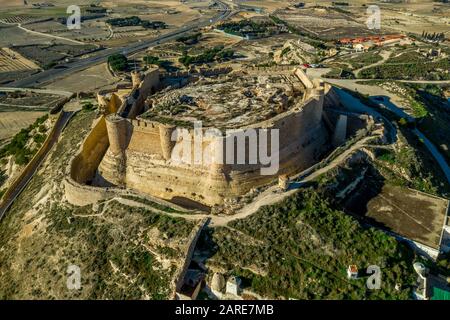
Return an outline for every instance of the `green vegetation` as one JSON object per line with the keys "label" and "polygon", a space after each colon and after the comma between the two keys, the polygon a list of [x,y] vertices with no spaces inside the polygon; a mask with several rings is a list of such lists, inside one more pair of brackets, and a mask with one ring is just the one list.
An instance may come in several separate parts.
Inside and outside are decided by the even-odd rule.
{"label": "green vegetation", "polygon": [[167,27],[167,26],[164,22],[158,21],[149,21],[143,20],[140,18],[136,16],[132,16],[133,17],[107,19],[109,20],[105,21],[112,26],[119,27],[137,26],[141,26],[148,29],[163,29]]}
{"label": "green vegetation", "polygon": [[[0,187],[2,186],[7,179],[7,175],[6,175],[5,171],[1,170],[0,171]],[[1,198],[6,191],[6,189],[0,189],[0,200]]]}
{"label": "green vegetation", "polygon": [[89,112],[90,111],[96,110],[97,107],[91,102],[84,102],[82,105],[82,110],[85,111]]}
{"label": "green vegetation", "polygon": [[449,59],[442,59],[438,61],[422,62],[413,62],[398,64],[389,64],[389,61],[385,64],[362,70],[359,75],[360,78],[379,79],[393,79],[416,80],[450,80],[450,74],[445,72],[445,71],[450,69],[450,63]]}
{"label": "green vegetation", "polygon": [[201,33],[197,32],[199,33],[196,33],[184,36],[179,37],[176,41],[179,42],[181,42],[187,45],[192,45],[198,43],[199,40],[201,36]]}
{"label": "green vegetation", "polygon": [[159,57],[148,55],[144,57],[143,60],[146,64],[147,65],[156,65],[160,67],[161,68],[163,68],[169,72],[178,70],[178,68],[172,65],[172,62],[167,60],[161,60]]}
{"label": "green vegetation", "polygon": [[[405,144],[395,152],[383,149],[375,151],[376,156],[379,161],[377,166],[388,184],[407,187],[431,194],[442,195],[441,193],[446,191],[446,188],[442,188],[441,183],[441,175],[437,166],[432,160],[424,154],[422,145],[420,150],[416,147],[412,148],[409,144]],[[409,143],[420,144],[418,140],[408,133]],[[402,140],[406,142],[404,137],[401,137]],[[398,174],[403,172],[403,176]],[[404,130],[408,130],[406,127]]]}
{"label": "green vegetation", "polygon": [[40,134],[38,133],[33,136],[33,141],[39,146],[41,146],[43,144],[47,137],[48,136],[44,134]]}
{"label": "green vegetation", "polygon": [[288,47],[287,47],[283,49],[280,55],[282,57],[290,52],[291,49]]}
{"label": "green vegetation", "polygon": [[33,124],[26,128],[21,130],[19,133],[14,136],[10,143],[0,149],[0,158],[3,158],[7,156],[13,156],[16,164],[21,165],[26,165],[31,159],[37,151],[37,149],[30,150],[27,146],[30,139],[32,139],[38,144],[42,144],[45,140],[46,136],[42,134],[38,134],[32,135],[31,131],[38,128],[41,129],[41,125],[48,119],[48,115],[44,115],[36,120]]}
{"label": "green vegetation", "polygon": [[231,59],[234,57],[234,51],[230,49],[226,49],[222,46],[217,46],[213,48],[205,50],[201,55],[191,56],[186,53],[185,52],[183,56],[179,58],[179,62],[186,66],[193,64],[198,64],[209,63],[215,61],[221,61]]}
{"label": "green vegetation", "polygon": [[450,163],[450,114],[447,100],[443,95],[443,90],[441,87],[434,85],[425,85],[411,84],[407,86],[414,91],[417,101],[426,107],[427,113],[417,124],[418,129],[427,136],[427,137],[439,150],[446,158],[447,162]]}
{"label": "green vegetation", "polygon": [[[263,207],[256,213],[245,219],[232,222],[230,227],[234,229],[220,228],[211,234],[213,243],[218,244],[218,250],[209,262],[226,268],[243,279],[243,283],[257,293],[270,298],[321,299],[409,299],[415,278],[412,268],[413,254],[410,248],[379,230],[362,227],[355,219],[341,211],[332,208],[322,195],[309,187],[276,205]],[[383,280],[380,290],[370,290],[366,288],[367,275],[364,270],[370,265],[377,265],[381,267]],[[360,271],[358,280],[347,280],[346,271],[349,264],[356,264]],[[395,291],[395,284],[401,284],[401,290]]]}
{"label": "green vegetation", "polygon": [[144,57],[143,60],[146,64],[150,64],[159,65],[163,62],[159,59],[159,57],[148,55]]}
{"label": "green vegetation", "polygon": [[275,23],[268,21],[261,22],[257,22],[250,20],[242,20],[237,22],[229,22],[221,24],[218,28],[229,34],[235,35],[243,37],[250,36],[269,36],[271,33],[268,27],[275,27]]}
{"label": "green vegetation", "polygon": [[328,78],[349,79],[354,79],[355,77],[353,73],[350,69],[345,67],[341,68],[334,67],[323,77]]}
{"label": "green vegetation", "polygon": [[44,70],[48,70],[56,66],[58,64],[55,62],[52,62],[45,64],[43,67]]}
{"label": "green vegetation", "polygon": [[424,103],[424,99],[420,96],[416,90],[413,85],[395,81],[375,80],[363,81],[357,82],[360,84],[379,86],[396,95],[403,99],[406,104],[406,106],[412,109],[412,113],[415,118],[420,119],[426,117],[428,114],[428,106]]}
{"label": "green vegetation", "polygon": [[442,33],[438,33],[434,32],[435,33],[430,33],[423,31],[422,34],[422,39],[425,41],[435,42],[436,43],[441,42],[445,40],[445,35],[442,31]]}
{"label": "green vegetation", "polygon": [[367,53],[362,53],[353,58],[352,58],[347,62],[351,63],[354,69],[359,69],[365,66],[373,64],[378,62],[382,60],[383,59],[381,55],[380,56],[378,52],[365,52]]}
{"label": "green vegetation", "polygon": [[436,264],[439,273],[444,275],[448,277],[450,277],[450,252],[446,252],[448,253],[444,253],[439,256],[436,262]]}
{"label": "green vegetation", "polygon": [[122,54],[116,54],[108,57],[108,63],[114,72],[115,71],[126,71],[128,67],[128,59]]}
{"label": "green vegetation", "polygon": [[[92,206],[76,207],[62,201],[64,191],[58,188],[50,192],[41,192],[50,189],[53,184],[60,185],[66,175],[65,171],[71,158],[90,129],[90,125],[96,117],[94,112],[79,112],[70,121],[61,140],[55,147],[49,156],[52,166],[44,166],[41,172],[34,176],[3,219],[0,225],[0,239],[2,246],[0,253],[0,299],[169,299],[176,269],[184,255],[184,243],[194,226],[194,222],[179,218],[175,218],[142,208],[125,206],[116,201],[109,201]],[[69,265],[78,265],[82,273],[82,286],[80,290],[66,290],[67,270]],[[48,201],[42,201],[33,219],[25,219],[25,214],[40,200],[48,196]],[[19,262],[23,263],[25,269],[12,267]],[[162,258],[167,263],[161,264],[156,255]]]}
{"label": "green vegetation", "polygon": [[147,205],[156,209],[170,213],[184,213],[186,212],[179,211],[167,206],[163,205],[160,204],[153,201],[149,200],[148,199],[130,195],[126,195],[121,197],[123,197],[123,198],[139,202]]}
{"label": "green vegetation", "polygon": [[[396,131],[396,135],[402,147],[396,151],[395,166],[377,166],[386,180],[393,185],[405,186],[439,196],[446,197],[450,194],[450,187],[440,167],[428,150],[412,131],[417,125],[421,129],[422,123],[425,123],[430,116],[430,114],[420,120],[417,124],[401,118],[394,113],[386,109],[381,108],[366,96],[350,90],[342,89],[352,95],[384,116],[390,122],[397,122],[399,125]],[[444,135],[449,126],[445,124],[448,118],[442,117],[439,121],[442,126],[435,126],[432,122],[428,122],[433,129],[435,135]],[[391,125],[388,125],[385,120],[385,127],[389,129]],[[397,173],[403,172],[403,176]],[[384,162],[377,162],[381,165]],[[429,105],[426,110],[430,110]],[[429,134],[424,132],[427,136]]]}
{"label": "green vegetation", "polygon": [[393,63],[391,64],[400,63],[419,63],[428,61],[426,57],[418,52],[416,51],[404,51],[397,55],[393,54],[387,61],[387,63]]}

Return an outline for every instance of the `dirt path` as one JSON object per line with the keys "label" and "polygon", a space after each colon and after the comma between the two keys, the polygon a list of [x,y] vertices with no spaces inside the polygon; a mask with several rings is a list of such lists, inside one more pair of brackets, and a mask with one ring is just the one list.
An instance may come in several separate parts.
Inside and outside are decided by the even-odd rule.
{"label": "dirt path", "polygon": [[372,139],[376,136],[369,136],[357,142],[351,147],[338,156],[327,165],[324,167],[313,172],[307,176],[294,181],[291,184],[291,189],[285,192],[280,192],[278,186],[274,186],[269,188],[257,196],[252,203],[244,207],[235,214],[230,216],[212,216],[210,224],[212,226],[225,226],[230,222],[239,219],[243,219],[257,212],[261,207],[278,203],[297,192],[304,184],[313,180],[342,163],[349,155],[365,146],[368,140]]}
{"label": "dirt path", "polygon": [[48,34],[31,30],[24,27],[19,23],[18,25],[17,23],[18,28],[28,33],[29,33],[41,36],[48,37],[61,40],[71,42],[80,45],[84,45],[85,43],[75,40],[58,36]]}
{"label": "dirt path", "polygon": [[149,209],[155,212],[173,217],[191,220],[200,220],[204,218],[210,218],[210,227],[222,227],[233,221],[245,218],[257,212],[261,207],[274,204],[282,201],[297,192],[304,184],[313,180],[339,165],[349,157],[354,152],[364,147],[369,140],[382,135],[382,130],[374,131],[374,135],[369,136],[362,139],[339,155],[324,167],[314,171],[306,176],[302,173],[292,177],[293,180],[291,184],[290,190],[281,193],[277,185],[270,187],[258,195],[250,204],[245,206],[233,215],[221,215],[195,214],[188,214],[172,213],[157,209],[149,205],[136,201],[119,197],[116,197],[110,200],[115,200],[125,205],[133,207],[139,207]]}
{"label": "dirt path", "polygon": [[392,53],[392,51],[386,51],[384,50],[380,52],[380,56],[382,57],[382,60],[379,61],[370,65],[363,66],[363,67],[354,71],[355,76],[358,77],[360,72],[366,69],[380,65],[386,62],[390,57]]}

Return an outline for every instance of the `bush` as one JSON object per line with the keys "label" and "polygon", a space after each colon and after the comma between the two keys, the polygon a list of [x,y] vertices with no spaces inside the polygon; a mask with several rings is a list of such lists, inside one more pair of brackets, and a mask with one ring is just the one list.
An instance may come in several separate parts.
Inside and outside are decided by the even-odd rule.
{"label": "bush", "polygon": [[37,134],[33,136],[33,138],[34,142],[40,145],[42,145],[46,139],[46,135],[44,134]]}
{"label": "bush", "polygon": [[179,60],[179,62],[188,67],[190,64],[197,64],[208,63],[212,62],[216,60],[225,60],[233,58],[234,54],[234,51],[230,49],[224,50],[223,46],[218,46],[211,49],[205,50],[202,54],[195,56],[189,56],[186,52]]}
{"label": "bush", "polygon": [[[215,259],[241,277],[253,291],[270,298],[325,299],[388,299],[397,298],[406,299],[410,297],[411,291],[410,286],[415,280],[412,266],[413,252],[409,247],[381,231],[360,225],[356,219],[342,211],[333,209],[320,190],[309,188],[288,198],[279,204],[263,207],[256,213],[247,218],[233,221],[230,226],[245,235],[245,239],[252,238],[256,241],[244,241],[238,233],[232,234],[230,230],[219,229],[213,234],[215,243],[220,244]],[[359,280],[350,282],[346,279],[345,270],[350,263],[355,263],[364,271],[368,265],[375,264],[381,266],[383,274],[383,283],[380,290],[371,291],[366,289],[364,276]],[[401,283],[404,289],[398,292],[394,289],[395,283]],[[264,275],[250,271],[250,265],[252,270],[262,269],[266,271]]]}
{"label": "bush", "polygon": [[114,72],[115,71],[124,71],[127,69],[128,65],[128,59],[122,54],[116,54],[108,57],[108,63]]}
{"label": "bush", "polygon": [[159,59],[159,57],[148,55],[143,58],[143,60],[146,64],[150,64],[159,65],[163,62]]}
{"label": "bush", "polygon": [[140,18],[136,16],[131,16],[133,17],[119,18],[109,19],[105,22],[113,26],[120,27],[137,26],[141,26],[148,29],[163,29],[167,27],[167,26],[164,22],[160,21],[149,21],[143,20]]}
{"label": "bush", "polygon": [[1,171],[0,169],[0,186],[6,181],[7,177],[5,173],[5,171]]}
{"label": "bush", "polygon": [[201,33],[195,33],[195,34],[184,36],[179,37],[176,41],[179,42],[181,42],[188,45],[194,44],[198,43],[199,38],[201,37]]}
{"label": "bush", "polygon": [[82,110],[85,111],[91,111],[96,109],[96,107],[91,103],[89,102],[82,105]]}
{"label": "bush", "polygon": [[42,124],[48,119],[48,113],[36,120],[33,124],[26,128],[21,130],[19,133],[14,136],[10,143],[3,147],[0,151],[0,158],[11,155],[15,157],[15,163],[19,165],[23,165],[27,164],[34,154],[35,152],[28,149],[26,146],[29,140],[29,139],[33,138],[35,142],[39,143],[45,141],[45,135],[41,134],[37,134],[33,137],[29,134],[32,130],[37,128],[41,129]]}

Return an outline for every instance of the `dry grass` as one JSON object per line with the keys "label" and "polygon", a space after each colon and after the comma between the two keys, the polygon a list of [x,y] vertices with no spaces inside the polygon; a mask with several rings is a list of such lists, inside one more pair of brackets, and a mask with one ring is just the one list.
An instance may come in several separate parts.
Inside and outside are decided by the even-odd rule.
{"label": "dry grass", "polygon": [[20,131],[21,129],[26,127],[32,124],[36,119],[45,114],[45,112],[23,111],[16,111],[14,112],[0,112],[0,140],[6,139],[10,138]]}

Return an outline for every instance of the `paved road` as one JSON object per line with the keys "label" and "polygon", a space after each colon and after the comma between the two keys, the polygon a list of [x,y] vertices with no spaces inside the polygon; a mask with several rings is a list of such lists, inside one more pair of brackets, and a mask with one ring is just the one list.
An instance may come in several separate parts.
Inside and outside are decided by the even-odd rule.
{"label": "paved road", "polygon": [[230,8],[226,3],[216,0],[221,10],[218,14],[210,19],[199,21],[153,39],[140,42],[133,43],[125,47],[113,48],[100,51],[93,56],[62,65],[52,69],[44,71],[26,78],[11,83],[6,86],[11,87],[29,87],[42,86],[49,82],[61,77],[83,70],[94,65],[106,62],[108,56],[121,53],[128,56],[148,48],[149,47],[172,40],[197,28],[203,27],[226,19],[233,14]]}
{"label": "paved road", "polygon": [[421,140],[440,166],[446,178],[450,185],[450,168],[446,161],[444,157],[429,139],[421,132],[417,129],[414,129],[414,132],[418,137]]}
{"label": "paved road", "polygon": [[50,151],[57,141],[64,128],[74,113],[75,112],[69,112],[61,111],[63,112],[61,116],[55,125],[55,129],[52,136],[49,138],[51,139],[49,143],[42,154],[33,160],[31,164],[31,170],[25,175],[15,187],[10,196],[6,196],[0,204],[0,220],[2,219],[5,213],[13,203],[17,197],[23,190],[34,175],[47,156]]}
{"label": "paved road", "polygon": [[[399,98],[394,94],[378,86],[366,86],[358,84],[352,80],[348,80],[324,79],[325,81],[339,85],[353,91],[357,90],[362,93],[369,94],[371,101],[377,104],[382,108],[385,108],[393,112],[400,117],[411,120],[416,119],[404,111],[404,108],[399,105]],[[412,132],[414,132],[419,139],[421,139],[442,170],[448,182],[450,183],[450,167],[443,156],[432,142],[421,132],[417,128]],[[363,104],[349,94],[341,90],[336,90],[341,99],[346,105],[347,108],[352,109],[357,112],[365,112],[380,117],[381,115],[371,108]],[[376,96],[384,96],[388,98],[381,101],[373,98]],[[422,82],[420,83],[435,83],[437,82]],[[392,125],[391,129],[395,129]],[[390,123],[388,120],[386,124]]]}

